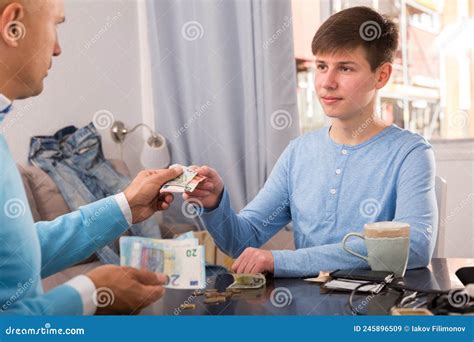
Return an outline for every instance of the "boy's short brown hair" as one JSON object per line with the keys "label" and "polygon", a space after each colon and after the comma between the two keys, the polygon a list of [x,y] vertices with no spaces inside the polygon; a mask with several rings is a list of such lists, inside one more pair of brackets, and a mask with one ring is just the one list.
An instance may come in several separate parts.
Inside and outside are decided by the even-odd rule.
{"label": "boy's short brown hair", "polygon": [[312,42],[312,51],[314,55],[319,54],[332,54],[345,51],[350,51],[360,46],[366,51],[367,59],[373,71],[382,64],[386,62],[393,62],[394,55],[398,46],[398,27],[393,21],[368,7],[359,6],[346,9],[336,13],[330,17],[320,26],[315,35]]}

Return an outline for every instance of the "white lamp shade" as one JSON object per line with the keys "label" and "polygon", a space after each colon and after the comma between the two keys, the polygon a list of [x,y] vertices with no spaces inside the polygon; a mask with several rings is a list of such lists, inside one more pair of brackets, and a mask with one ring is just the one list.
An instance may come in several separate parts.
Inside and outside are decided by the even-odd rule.
{"label": "white lamp shade", "polygon": [[167,168],[170,164],[170,154],[166,140],[161,134],[155,134],[160,139],[162,143],[157,147],[150,146],[149,142],[145,142],[143,150],[141,154],[141,163],[145,169],[162,169]]}

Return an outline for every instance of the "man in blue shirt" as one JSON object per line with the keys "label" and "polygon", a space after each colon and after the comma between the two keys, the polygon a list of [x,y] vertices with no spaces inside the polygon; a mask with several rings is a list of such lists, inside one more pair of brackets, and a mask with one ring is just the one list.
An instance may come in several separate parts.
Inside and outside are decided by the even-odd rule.
{"label": "man in blue shirt", "polygon": [[[280,277],[297,277],[313,275],[323,270],[367,268],[368,263],[342,250],[341,241],[348,232],[356,231],[361,232],[365,223],[381,221],[401,221],[411,224],[409,268],[423,267],[429,264],[436,240],[437,228],[437,211],[434,188],[435,174],[434,155],[430,145],[420,136],[386,123],[375,116],[377,91],[386,85],[392,72],[392,63],[398,42],[398,29],[392,21],[365,7],[355,7],[338,12],[323,23],[314,36],[312,47],[316,60],[315,90],[326,115],[332,119],[331,126],[302,136],[292,141],[280,157],[264,186],[253,200],[238,214],[232,210],[223,182],[216,170],[206,166],[196,168],[199,173],[208,177],[208,181],[192,193],[184,194],[184,200],[195,199],[203,204],[202,219],[220,249],[237,258],[232,267],[235,272],[244,273],[271,272]],[[293,225],[296,250],[264,250],[258,248],[291,221]],[[363,239],[353,239],[348,242],[349,248],[361,254],[367,254]]]}
{"label": "man in blue shirt", "polygon": [[[19,173],[3,136],[0,133],[0,313],[13,314],[60,315],[134,313],[160,298],[164,292],[162,285],[168,281],[166,275],[130,268],[110,265],[99,267],[44,294],[40,279],[83,260],[127,230],[133,224],[145,220],[158,210],[166,210],[174,199],[171,194],[159,195],[159,190],[165,182],[178,176],[182,171],[176,169],[141,172],[124,192],[85,206],[76,211],[50,222],[34,223]],[[40,1],[36,0],[0,0],[0,124],[11,108],[13,100],[26,98],[40,94],[43,89],[43,81],[51,65],[53,56],[60,56],[61,50],[57,36],[57,26],[65,21],[63,0]]]}

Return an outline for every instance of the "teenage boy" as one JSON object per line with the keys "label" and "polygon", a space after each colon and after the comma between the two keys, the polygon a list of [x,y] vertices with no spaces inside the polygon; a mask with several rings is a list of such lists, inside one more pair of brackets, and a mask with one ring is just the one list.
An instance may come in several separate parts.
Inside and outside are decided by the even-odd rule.
{"label": "teenage boy", "polygon": [[[317,274],[321,270],[364,268],[369,267],[366,262],[344,251],[340,242],[348,232],[357,231],[361,232],[365,223],[381,221],[402,221],[411,225],[408,269],[429,265],[436,239],[438,218],[434,187],[435,177],[435,163],[432,148],[423,137],[382,121],[375,115],[378,90],[386,86],[392,72],[392,63],[398,42],[398,29],[391,20],[366,7],[354,7],[336,13],[323,23],[314,36],[312,50],[316,60],[315,91],[326,115],[332,120],[331,126],[302,136],[291,142],[280,157],[264,186],[253,200],[238,214],[230,207],[229,196],[218,173],[208,166],[196,167],[198,172],[209,179],[193,193],[183,194],[186,200],[193,198],[201,202],[204,208],[201,218],[218,246],[224,251],[237,259],[232,267],[234,272],[243,273],[271,272],[278,277],[299,277]],[[264,250],[259,248],[289,222],[293,223],[296,250]],[[360,254],[367,254],[363,239],[351,239],[347,246]]]}

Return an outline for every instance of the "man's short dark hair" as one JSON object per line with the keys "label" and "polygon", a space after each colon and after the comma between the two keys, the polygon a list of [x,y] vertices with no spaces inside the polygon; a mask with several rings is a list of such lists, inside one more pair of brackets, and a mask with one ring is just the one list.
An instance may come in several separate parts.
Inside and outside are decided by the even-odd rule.
{"label": "man's short dark hair", "polygon": [[312,42],[312,51],[314,55],[319,54],[333,54],[343,52],[348,52],[360,46],[366,51],[367,59],[373,71],[385,62],[393,62],[394,55],[398,46],[398,27],[392,20],[387,17],[380,14],[368,7],[359,6],[346,9],[336,13],[330,17],[320,26],[315,35]]}

